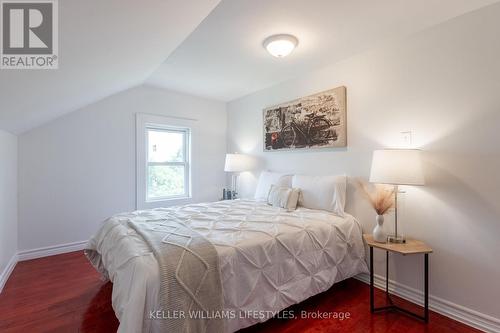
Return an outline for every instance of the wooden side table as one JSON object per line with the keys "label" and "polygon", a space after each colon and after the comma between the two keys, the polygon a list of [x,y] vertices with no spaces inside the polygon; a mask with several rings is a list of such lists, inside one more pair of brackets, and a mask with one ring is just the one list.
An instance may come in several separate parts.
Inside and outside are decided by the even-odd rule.
{"label": "wooden side table", "polygon": [[[428,277],[429,273],[429,264],[428,255],[434,251],[423,242],[417,240],[407,239],[405,243],[398,244],[396,243],[381,243],[375,242],[371,234],[364,234],[363,237],[370,250],[370,309],[372,313],[394,310],[402,312],[421,320],[427,323],[429,319],[429,301],[428,303],[429,293],[428,287],[429,281]],[[424,254],[424,315],[422,316],[397,306],[391,301],[389,290],[389,252],[398,253],[403,255]],[[375,308],[374,301],[374,277],[373,254],[373,248],[378,248],[386,251],[386,294],[389,301],[390,305],[382,307]]]}

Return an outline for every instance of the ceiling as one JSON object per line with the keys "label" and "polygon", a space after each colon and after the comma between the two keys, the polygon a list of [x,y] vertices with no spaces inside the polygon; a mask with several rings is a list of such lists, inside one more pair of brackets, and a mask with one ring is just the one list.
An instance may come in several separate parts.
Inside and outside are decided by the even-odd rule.
{"label": "ceiling", "polygon": [[[411,1],[389,0],[142,0],[59,0],[59,70],[0,70],[0,128],[17,134],[21,133],[118,92],[143,83],[224,101],[229,101],[356,54],[393,38],[399,38],[499,0],[427,0]],[[300,40],[298,48],[287,58],[279,59],[269,56],[262,46],[262,40],[275,33],[288,33],[296,35]]]}
{"label": "ceiling", "polygon": [[[467,12],[495,2],[497,0],[420,0],[416,1],[380,0],[223,0],[186,40],[168,58],[148,80],[148,84],[224,101],[229,101],[354,55],[391,39],[403,37]],[[278,59],[270,56],[262,46],[263,39],[271,35],[281,33],[294,34],[299,40],[299,46],[289,57]]]}
{"label": "ceiling", "polygon": [[0,70],[0,128],[15,133],[20,133],[110,95],[142,83],[198,25],[221,0],[65,0],[59,2],[59,70]]}

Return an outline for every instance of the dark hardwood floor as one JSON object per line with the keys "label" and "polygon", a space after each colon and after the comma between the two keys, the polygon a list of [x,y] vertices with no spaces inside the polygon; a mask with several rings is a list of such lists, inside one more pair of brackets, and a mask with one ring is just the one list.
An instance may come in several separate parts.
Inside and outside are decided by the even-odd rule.
{"label": "dark hardwood floor", "polygon": [[[18,263],[0,296],[0,332],[21,332],[25,333],[50,332],[115,332],[119,325],[111,306],[111,298],[112,284],[101,281],[98,273],[94,270],[81,252],[65,254]],[[372,315],[369,311],[369,289],[367,285],[354,279],[349,279],[335,285],[328,291],[290,308],[299,317],[302,310],[311,313],[318,311],[325,312],[350,313],[350,319],[274,319],[244,330],[242,333],[259,332],[277,333],[282,332],[290,333],[295,332],[402,332],[406,333],[429,332],[480,332],[465,325],[431,311],[429,324],[425,324],[398,313],[389,313]],[[377,289],[376,296],[377,305],[385,302],[385,295]],[[405,301],[398,299],[398,303],[414,310],[420,309]]]}

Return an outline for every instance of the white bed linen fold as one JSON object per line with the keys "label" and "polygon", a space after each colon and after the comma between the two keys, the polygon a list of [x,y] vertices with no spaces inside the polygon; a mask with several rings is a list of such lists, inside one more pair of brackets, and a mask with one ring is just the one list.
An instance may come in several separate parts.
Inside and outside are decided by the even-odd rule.
{"label": "white bed linen fold", "polygon": [[[351,216],[339,217],[329,212],[302,208],[289,212],[283,209],[269,206],[262,202],[246,200],[236,200],[182,206],[119,214],[107,220],[99,232],[90,241],[88,247],[97,250],[113,284],[112,304],[120,323],[118,332],[159,332],[159,319],[149,319],[150,311],[158,310],[159,273],[158,264],[151,250],[139,235],[126,224],[130,220],[177,219],[197,231],[214,244],[219,257],[225,309],[234,313],[252,311],[279,311],[328,289],[336,282],[367,271],[362,240],[362,230],[358,222]],[[237,316],[233,319],[226,319],[226,332],[232,332],[265,320],[250,316]]]}

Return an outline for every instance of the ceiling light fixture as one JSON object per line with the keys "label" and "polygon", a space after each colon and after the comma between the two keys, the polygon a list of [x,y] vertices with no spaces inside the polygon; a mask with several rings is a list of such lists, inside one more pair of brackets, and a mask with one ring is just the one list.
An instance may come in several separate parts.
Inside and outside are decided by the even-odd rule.
{"label": "ceiling light fixture", "polygon": [[298,44],[298,40],[295,36],[287,34],[281,34],[275,35],[269,37],[264,40],[263,45],[266,50],[272,55],[276,57],[281,58],[286,56],[290,54],[295,48]]}

